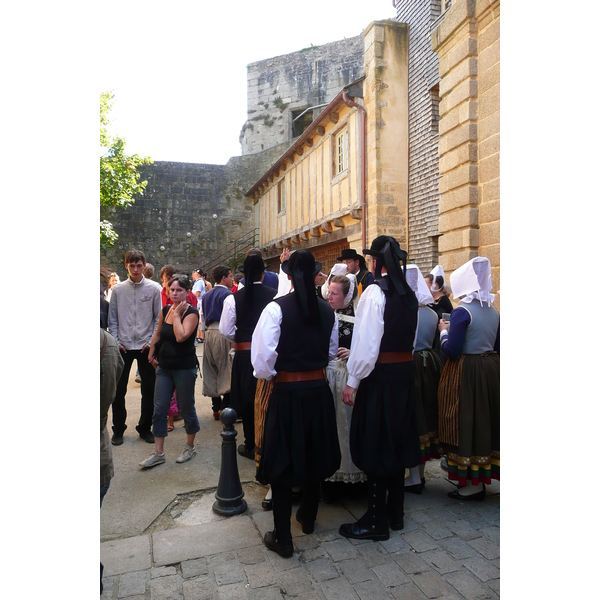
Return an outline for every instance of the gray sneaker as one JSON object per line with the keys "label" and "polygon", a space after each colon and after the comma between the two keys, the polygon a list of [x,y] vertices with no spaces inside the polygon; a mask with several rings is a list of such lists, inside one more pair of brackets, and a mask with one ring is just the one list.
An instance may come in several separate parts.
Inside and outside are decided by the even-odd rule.
{"label": "gray sneaker", "polygon": [[140,463],[139,462],[139,466],[143,468],[150,468],[160,464],[165,463],[165,453],[160,454],[155,450],[150,457]]}
{"label": "gray sneaker", "polygon": [[190,446],[186,445],[184,449],[177,459],[176,460],[177,463],[183,463],[189,461],[192,457],[196,455],[196,451],[195,447]]}

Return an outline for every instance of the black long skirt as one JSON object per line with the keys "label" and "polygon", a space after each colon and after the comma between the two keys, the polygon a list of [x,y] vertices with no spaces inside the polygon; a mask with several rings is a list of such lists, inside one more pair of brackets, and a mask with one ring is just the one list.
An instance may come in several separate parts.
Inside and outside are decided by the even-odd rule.
{"label": "black long skirt", "polygon": [[241,351],[236,351],[233,359],[231,379],[231,407],[235,410],[239,418],[247,414],[253,414],[257,380],[253,374],[253,368],[251,362],[251,353],[248,349]]}
{"label": "black long skirt", "polygon": [[425,350],[414,353],[415,375],[415,384],[417,396],[416,412],[417,422],[417,429],[420,440],[421,461],[424,465],[430,458],[439,458],[438,439],[438,388],[442,370],[442,365],[435,351]]}
{"label": "black long skirt", "polygon": [[334,399],[326,379],[316,385],[312,381],[307,388],[306,383],[290,384],[275,383],[268,405],[263,432],[263,445],[256,479],[263,484],[277,483],[284,486],[300,486],[309,479],[321,481],[333,475],[340,468],[341,456],[337,430]]}
{"label": "black long skirt", "polygon": [[416,418],[416,405],[417,399],[414,379],[415,375],[414,362],[389,364],[377,364],[371,374],[360,382],[356,395],[351,424],[350,447],[353,462],[365,473],[375,476],[394,476],[404,472],[404,467],[414,467],[421,463],[420,449]]}

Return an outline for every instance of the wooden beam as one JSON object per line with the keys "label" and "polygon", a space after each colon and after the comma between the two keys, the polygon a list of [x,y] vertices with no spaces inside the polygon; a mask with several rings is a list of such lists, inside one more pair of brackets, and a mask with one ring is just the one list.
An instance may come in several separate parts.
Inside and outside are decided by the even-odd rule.
{"label": "wooden beam", "polygon": [[310,235],[313,237],[320,237],[321,235],[321,227],[319,226],[315,227],[311,227],[310,230]]}
{"label": "wooden beam", "polygon": [[331,112],[329,115],[329,118],[332,123],[337,124],[339,120],[339,113],[335,112]]}
{"label": "wooden beam", "polygon": [[338,228],[342,228],[345,227],[345,223],[343,219],[339,218],[333,220],[333,225]]}
{"label": "wooden beam", "polygon": [[308,241],[309,239],[309,232],[308,230],[300,233],[299,236],[298,235],[300,241]]}
{"label": "wooden beam", "polygon": [[319,136],[323,136],[325,133],[325,127],[320,125],[315,128],[315,134]]}
{"label": "wooden beam", "polygon": [[358,220],[362,220],[362,208],[355,208],[350,211],[350,215],[352,219]]}
{"label": "wooden beam", "polygon": [[323,232],[327,233],[331,233],[333,230],[332,222],[330,221],[326,221],[320,225]]}
{"label": "wooden beam", "polygon": [[310,147],[314,146],[313,145],[313,138],[307,138],[306,141],[307,145]]}
{"label": "wooden beam", "polygon": [[302,147],[300,147],[295,150],[295,152],[300,156],[302,156],[304,153],[304,148]]}
{"label": "wooden beam", "polygon": [[294,244],[299,244],[300,242],[300,234],[299,236],[298,234],[291,237],[291,242]]}

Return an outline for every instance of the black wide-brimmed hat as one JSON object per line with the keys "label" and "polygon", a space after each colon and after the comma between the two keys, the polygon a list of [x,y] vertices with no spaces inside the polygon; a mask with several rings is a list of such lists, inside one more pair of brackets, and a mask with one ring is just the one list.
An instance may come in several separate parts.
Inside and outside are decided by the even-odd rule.
{"label": "black wide-brimmed hat", "polygon": [[345,249],[341,251],[341,256],[336,259],[336,260],[341,261],[348,259],[359,260],[363,257],[357,253],[355,249]]}
{"label": "black wide-brimmed hat", "polygon": [[249,270],[256,271],[262,271],[266,270],[266,266],[261,256],[255,254],[251,254],[245,258],[243,265],[239,266],[239,271],[245,274],[247,274]]}
{"label": "black wide-brimmed hat", "polygon": [[406,281],[405,275],[407,262],[407,252],[401,249],[398,242],[394,237],[387,235],[381,235],[374,239],[369,249],[363,249],[363,253],[369,255],[376,257],[377,261],[374,277],[379,283],[382,288],[387,288],[387,284],[382,276],[381,269],[385,267],[389,277],[389,280],[400,295],[409,294],[414,296],[414,293]]}
{"label": "black wide-brimmed hat", "polygon": [[307,250],[298,250],[292,254],[288,260],[284,261],[281,265],[282,271],[288,275],[292,276],[292,271],[297,270],[305,272],[309,272],[314,276],[320,272],[322,268],[322,263],[316,261],[313,254]]}

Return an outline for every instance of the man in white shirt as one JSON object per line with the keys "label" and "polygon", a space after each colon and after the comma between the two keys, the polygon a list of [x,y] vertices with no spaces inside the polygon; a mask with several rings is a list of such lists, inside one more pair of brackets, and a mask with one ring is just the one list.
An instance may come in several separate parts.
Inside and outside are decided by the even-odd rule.
{"label": "man in white shirt", "polygon": [[[206,288],[204,280],[199,269],[197,269],[192,272],[192,278],[193,282],[192,293],[197,297],[198,301],[198,307],[200,310],[201,304],[201,297],[206,293]],[[203,342],[204,335],[201,322],[199,322],[196,338],[197,342]]]}

